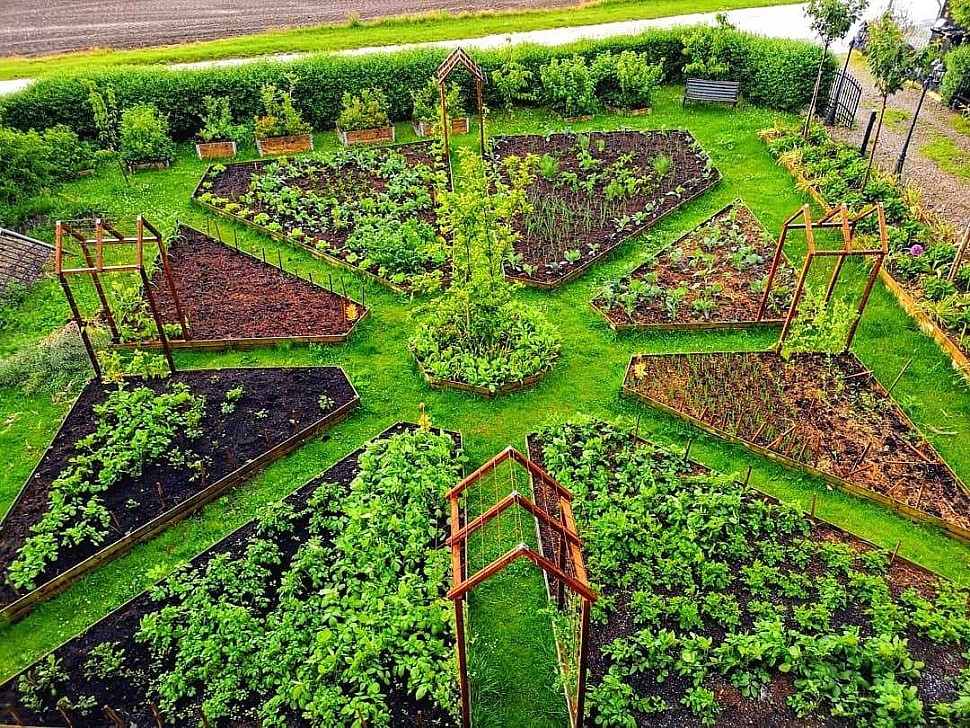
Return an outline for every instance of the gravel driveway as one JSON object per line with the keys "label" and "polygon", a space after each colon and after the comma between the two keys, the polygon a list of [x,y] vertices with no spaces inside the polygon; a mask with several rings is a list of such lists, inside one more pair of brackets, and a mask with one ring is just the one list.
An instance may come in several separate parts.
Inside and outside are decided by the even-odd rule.
{"label": "gravel driveway", "polygon": [[[923,205],[961,232],[970,221],[970,180],[942,169],[937,162],[925,157],[927,147],[947,139],[951,140],[956,155],[962,155],[967,161],[967,173],[970,173],[970,133],[961,133],[954,125],[956,114],[928,96],[922,107],[904,165],[903,181],[921,189]],[[893,171],[920,98],[920,89],[906,88],[890,98],[887,107],[887,120],[882,129],[876,155],[877,162],[884,170]],[[870,109],[879,109],[882,101],[863,62],[854,58],[849,71],[861,84],[863,93],[856,119],[857,127],[851,131],[840,127],[833,131],[833,136],[856,145],[861,143]],[[965,128],[970,131],[970,123]]]}

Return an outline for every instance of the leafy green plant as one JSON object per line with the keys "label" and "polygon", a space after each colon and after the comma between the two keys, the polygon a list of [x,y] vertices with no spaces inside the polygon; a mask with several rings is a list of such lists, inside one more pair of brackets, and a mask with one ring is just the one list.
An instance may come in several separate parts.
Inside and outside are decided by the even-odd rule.
{"label": "leafy green plant", "polygon": [[785,343],[783,352],[786,356],[792,352],[821,352],[833,354],[840,353],[845,349],[849,332],[858,317],[857,309],[850,303],[836,297],[826,304],[824,290],[806,287],[795,318]]}
{"label": "leafy green plant", "polygon": [[732,77],[733,71],[728,61],[730,48],[729,33],[734,29],[728,22],[724,14],[718,14],[716,27],[696,26],[681,37],[683,54],[687,61],[684,68],[684,76],[715,80],[724,80]]}
{"label": "leafy green plant", "polygon": [[653,63],[647,55],[628,50],[615,55],[610,53],[599,54],[593,61],[593,72],[596,78],[596,96],[606,103],[627,109],[642,109],[651,106],[653,93],[659,88],[664,76],[665,58]]}
{"label": "leafy green plant", "polygon": [[362,89],[358,94],[344,93],[342,100],[342,107],[337,122],[338,128],[344,131],[356,131],[365,129],[382,128],[390,125],[390,120],[388,114],[389,107],[387,97],[383,90],[378,88]]}
{"label": "leafy green plant", "polygon": [[175,145],[168,135],[168,121],[152,103],[130,107],[122,114],[120,128],[120,141],[119,152],[121,160],[130,167],[134,165],[171,162],[175,155]]}
{"label": "leafy green plant", "polygon": [[[412,118],[416,121],[431,124],[440,124],[442,113],[439,88],[437,82],[432,79],[424,86],[412,93],[413,101],[413,107]],[[466,116],[466,112],[460,89],[456,84],[449,84],[446,88],[446,103],[450,119]]]}
{"label": "leafy green plant", "polygon": [[278,137],[310,134],[312,130],[311,126],[303,120],[302,116],[293,104],[293,92],[297,79],[291,75],[287,75],[288,90],[274,84],[267,84],[262,87],[260,93],[263,109],[263,114],[255,118],[254,127],[254,132],[257,139],[265,139]]}
{"label": "leafy green plant", "polygon": [[585,57],[577,55],[567,58],[555,58],[539,69],[544,97],[549,106],[566,117],[576,117],[593,113],[598,107],[595,93],[596,81],[593,71]]}
{"label": "leafy green plant", "polygon": [[203,126],[198,135],[198,139],[203,142],[232,141],[241,142],[245,134],[245,127],[233,123],[228,97],[219,97],[207,96],[203,98],[204,110],[202,117]]}
{"label": "leafy green plant", "polygon": [[535,100],[536,96],[530,89],[533,81],[534,73],[523,65],[510,58],[507,62],[492,72],[492,79],[505,106],[506,111],[510,113],[515,102],[531,102]]}
{"label": "leafy green plant", "polygon": [[31,528],[31,533],[9,567],[7,577],[16,588],[34,589],[38,579],[56,561],[63,550],[86,544],[99,545],[106,538],[111,516],[100,495],[127,479],[138,478],[147,465],[164,461],[191,466],[202,463],[184,445],[202,434],[199,427],[204,411],[204,399],[191,394],[186,385],[176,384],[159,395],[147,387],[127,389],[123,386],[112,392],[104,403],[95,406],[96,428],[93,433],[79,440],[69,464],[51,484],[47,510]]}

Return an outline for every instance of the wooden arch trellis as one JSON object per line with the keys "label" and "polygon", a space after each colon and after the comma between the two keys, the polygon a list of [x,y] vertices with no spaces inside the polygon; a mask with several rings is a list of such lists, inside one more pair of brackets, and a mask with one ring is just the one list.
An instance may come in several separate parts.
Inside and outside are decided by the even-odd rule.
{"label": "wooden arch trellis", "polygon": [[450,128],[447,104],[446,81],[453,71],[461,65],[475,80],[478,118],[480,154],[484,157],[485,151],[483,88],[486,77],[484,72],[460,46],[450,54],[435,72],[434,79],[438,87],[442,114],[441,123],[445,159],[448,165],[450,187],[454,189],[454,181],[450,153]]}
{"label": "wooden arch trellis", "polygon": [[[136,219],[136,236],[125,236],[106,220],[99,218],[94,220],[93,238],[78,231],[69,223],[57,220],[54,259],[55,273],[70,307],[71,313],[97,377],[102,378],[102,370],[96,353],[87,332],[87,321],[83,316],[71,289],[69,278],[73,276],[89,276],[100,300],[101,312],[109,329],[113,343],[120,343],[120,334],[101,280],[102,275],[106,274],[137,271],[156,327],[169,370],[174,373],[176,369],[167,335],[158,309],[145,262],[145,244],[154,245],[157,249],[168,287],[176,310],[183,336],[189,338],[188,326],[184,315],[161,233],[140,215]],[[69,236],[79,243],[85,265],[80,267],[63,267],[64,242]],[[105,264],[105,248],[134,246],[135,263]]]}
{"label": "wooden arch trellis", "polygon": [[[569,593],[579,600],[579,630],[576,656],[563,655],[564,646],[557,641],[571,722],[575,728],[583,724],[590,624],[590,607],[597,597],[589,584],[581,549],[582,542],[577,532],[571,506],[572,494],[532,461],[510,446],[483,465],[445,494],[450,502],[451,534],[446,543],[451,547],[452,567],[452,586],[447,596],[454,603],[463,728],[471,728],[470,690],[468,677],[465,623],[465,599],[471,590],[495,576],[520,559],[532,562],[545,574],[548,584],[556,583],[556,605],[563,610]],[[468,539],[510,509],[520,509],[531,515],[538,536],[541,525],[561,539],[556,560],[542,553],[541,538],[538,552],[523,540],[472,574],[468,573]],[[469,487],[480,484],[508,461],[513,469],[517,463],[528,473],[532,482],[540,481],[555,493],[556,511],[538,506],[535,501],[519,492],[514,484],[509,493],[469,521],[460,500]],[[569,657],[575,657],[573,674],[566,674]],[[570,695],[570,685],[576,686]]]}
{"label": "wooden arch trellis", "polygon": [[[798,310],[813,263],[822,257],[836,257],[836,262],[827,286],[824,300],[827,305],[832,298],[847,259],[852,258],[873,258],[873,264],[864,290],[858,304],[855,318],[847,334],[844,350],[849,349],[885,258],[888,253],[888,237],[883,204],[871,205],[856,214],[850,213],[844,203],[829,210],[819,220],[813,220],[810,205],[804,205],[783,222],[758,312],[758,320],[763,317],[767,307],[772,286],[783,255],[783,249],[790,231],[803,229],[808,250],[779,339],[775,347],[775,352],[780,352],[798,314]],[[874,215],[876,219],[879,244],[879,248],[855,248],[855,232],[860,223]],[[824,229],[839,229],[842,235],[842,248],[821,249],[816,245],[815,231]]]}

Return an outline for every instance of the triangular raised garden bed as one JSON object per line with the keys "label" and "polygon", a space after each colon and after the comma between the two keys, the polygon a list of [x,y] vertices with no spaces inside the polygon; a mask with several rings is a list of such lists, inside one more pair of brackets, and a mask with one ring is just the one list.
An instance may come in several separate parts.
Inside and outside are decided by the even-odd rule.
{"label": "triangular raised garden bed", "polygon": [[[337,292],[311,282],[242,251],[231,247],[191,227],[180,225],[176,237],[167,252],[181,308],[187,320],[190,337],[172,336],[171,345],[177,348],[243,348],[284,343],[336,343],[345,341],[368,312],[363,304]],[[178,329],[179,319],[174,300],[164,278],[164,270],[159,265],[152,279],[155,296],[163,321],[173,333]],[[148,343],[154,347],[160,346],[158,340]],[[133,345],[145,347],[144,341]]]}
{"label": "triangular raised garden bed", "polygon": [[[223,558],[222,568],[234,588],[258,578],[266,596],[254,599],[242,589],[237,598],[227,593],[223,607],[234,610],[243,622],[267,625],[279,635],[281,644],[307,650],[306,660],[312,659],[316,638],[299,645],[292,623],[281,620],[271,625],[266,615],[282,606],[281,594],[288,590],[290,614],[300,609],[295,599],[306,600],[314,590],[310,584],[311,574],[326,577],[328,564],[319,565],[306,558],[306,552],[322,552],[335,534],[326,534],[328,495],[339,500],[362,469],[359,460],[366,444],[336,463],[266,512],[279,514],[279,520],[251,520],[191,560],[181,571],[202,575],[213,561]],[[146,590],[50,653],[59,668],[49,676],[58,696],[93,696],[96,705],[83,715],[69,700],[63,708],[77,726],[107,725],[105,705],[131,725],[184,725],[197,723],[205,696],[197,694],[179,701],[177,715],[162,713],[152,701],[157,678],[173,666],[154,660],[148,645],[135,639],[144,618],[170,605],[179,606],[188,594],[168,600]],[[456,722],[429,696],[417,698],[417,692],[406,687],[407,681],[394,678],[382,681],[381,690],[395,725],[422,725],[439,728],[454,726]],[[24,706],[18,685],[21,677],[31,672],[32,666],[0,685],[0,704],[14,708],[20,720],[36,726],[65,725],[64,714],[51,707],[55,699],[44,694],[46,704],[41,710]],[[116,667],[91,671],[92,650],[102,649],[105,643],[124,653],[124,661]],[[252,694],[233,693],[234,709],[254,714],[268,696],[258,693],[262,686],[254,685]],[[306,726],[314,723],[284,704],[278,707],[288,726]],[[417,425],[401,422],[387,429],[369,442],[376,442],[418,429]],[[290,576],[300,574],[305,583],[281,587],[280,580],[288,568]],[[234,661],[235,657],[215,652],[198,658],[213,665],[220,660]],[[454,440],[456,454],[462,450],[461,433],[440,431]],[[260,558],[277,552],[280,560],[268,568]],[[321,490],[326,493],[313,509],[308,509],[308,502]],[[317,546],[307,545],[314,530]],[[446,537],[446,525],[442,523],[441,543]],[[381,650],[385,662],[393,651]],[[305,552],[302,562],[295,561],[301,549]],[[226,640],[233,640],[233,631],[228,630]],[[193,679],[204,680],[200,672]],[[448,586],[443,578],[441,591]]]}
{"label": "triangular raised garden bed", "polygon": [[[213,212],[248,226],[272,238],[302,248],[334,265],[355,271],[401,294],[412,290],[416,282],[430,274],[447,283],[451,268],[445,249],[435,240],[421,251],[414,241],[419,231],[438,230],[434,202],[436,178],[442,167],[430,141],[367,149],[342,150],[313,156],[209,166],[192,196],[195,203]],[[391,245],[378,237],[392,237],[396,242]]]}
{"label": "triangular raised garden bed", "polygon": [[[128,392],[147,386],[156,396],[184,385],[190,394],[206,398],[196,437],[180,430],[164,457],[141,463],[139,477],[123,474],[107,489],[92,496],[83,491],[77,502],[82,504],[98,498],[111,517],[106,528],[94,523],[98,536],[82,538],[77,546],[63,543],[30,585],[15,589],[9,570],[38,524],[51,507],[52,483],[68,471],[71,459],[83,451],[78,442],[95,432],[100,417],[96,410],[120,385],[91,382],[84,388],[57,434],[0,524],[0,620],[13,621],[22,617],[38,603],[58,593],[83,574],[190,515],[229,488],[244,482],[267,464],[298,448],[327,428],[349,416],[360,398],[340,367],[305,367],[297,368],[250,368],[180,371],[167,378],[125,383]],[[167,456],[175,448],[192,455],[183,460],[200,460],[201,467],[177,466]],[[59,537],[78,522],[76,514],[56,532]],[[131,437],[154,437],[152,433],[136,432]],[[104,467],[99,464],[93,477],[98,478]]]}
{"label": "triangular raised garden bed", "polygon": [[520,238],[515,242],[513,259],[505,266],[508,278],[544,289],[554,288],[576,278],[627,240],[650,227],[670,213],[709,190],[720,180],[720,174],[693,136],[684,130],[666,131],[620,131],[498,137],[491,141],[490,152],[495,166],[508,178],[503,161],[510,157],[538,159],[538,167],[532,170],[535,179],[526,190],[531,209],[512,223]]}
{"label": "triangular raised garden bed", "polygon": [[780,324],[789,305],[796,273],[786,256],[782,256],[764,315],[758,315],[775,248],[775,242],[762,223],[740,199],[720,210],[619,281],[606,283],[591,304],[613,329],[741,328],[766,324]]}
{"label": "triangular raised garden bed", "polygon": [[835,356],[800,352],[786,358],[772,352],[636,355],[631,361],[622,390],[652,406],[685,419],[704,430],[781,463],[808,472],[848,492],[870,498],[913,519],[934,524],[970,541],[970,493],[955,473],[927,441],[873,375],[850,352]]}

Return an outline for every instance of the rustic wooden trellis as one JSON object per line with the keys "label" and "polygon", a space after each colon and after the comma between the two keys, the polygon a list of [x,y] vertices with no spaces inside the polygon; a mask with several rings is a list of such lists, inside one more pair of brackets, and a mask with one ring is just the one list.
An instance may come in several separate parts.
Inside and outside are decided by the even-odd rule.
{"label": "rustic wooden trellis", "polygon": [[[174,304],[184,339],[190,337],[161,233],[140,215],[136,219],[136,233],[134,237],[126,236],[103,218],[94,219],[93,237],[82,234],[65,221],[57,221],[54,258],[55,271],[97,377],[102,379],[102,370],[96,353],[87,332],[87,321],[82,315],[69,283],[70,276],[89,276],[97,293],[101,306],[101,312],[109,329],[113,343],[120,343],[120,334],[101,280],[102,275],[106,274],[137,271],[156,327],[169,370],[174,373],[176,369],[170,346],[152,289],[144,258],[145,244],[154,244],[158,250],[159,258]],[[105,249],[113,246],[134,246],[135,263],[105,264]],[[79,243],[85,266],[71,268],[63,265],[65,237],[72,238]]]}
{"label": "rustic wooden trellis", "polygon": [[[556,604],[563,611],[570,595],[579,599],[579,631],[574,675],[566,675],[566,661],[560,644],[560,661],[567,687],[567,699],[572,725],[577,728],[583,724],[591,606],[597,597],[589,584],[581,549],[582,542],[577,532],[570,503],[573,496],[541,468],[510,445],[446,493],[450,502],[451,534],[446,543],[451,547],[452,565],[452,586],[447,596],[454,604],[455,613],[463,727],[471,727],[471,711],[467,661],[465,623],[465,599],[471,590],[495,576],[520,559],[525,559],[536,565],[547,577],[547,583],[557,583]],[[555,560],[526,544],[524,538],[506,552],[472,574],[468,573],[468,540],[511,508],[529,514],[538,532],[541,525],[558,536],[562,545]],[[481,484],[507,462],[514,471],[516,465],[521,466],[533,481],[539,480],[555,492],[558,507],[555,513],[536,505],[533,500],[519,492],[513,479],[508,494],[470,520],[460,500],[470,486]],[[571,680],[575,682],[575,694],[570,695],[569,687]]]}
{"label": "rustic wooden trellis", "polygon": [[435,72],[434,79],[438,86],[442,114],[441,123],[444,153],[448,166],[450,186],[454,190],[454,180],[450,154],[450,127],[447,103],[446,82],[451,73],[461,65],[475,80],[479,134],[480,153],[484,158],[485,150],[483,88],[486,77],[484,72],[461,47],[457,47],[444,61]]}
{"label": "rustic wooden trellis", "polygon": [[[884,208],[882,204],[872,205],[855,214],[850,213],[845,203],[830,209],[818,220],[813,221],[810,206],[804,205],[783,222],[781,231],[763,294],[758,314],[759,321],[763,316],[769,302],[769,296],[783,253],[783,249],[790,231],[803,229],[808,250],[775,351],[780,352],[791,330],[793,320],[797,317],[798,309],[812,265],[817,259],[825,257],[836,257],[836,263],[826,289],[825,304],[830,303],[847,258],[873,258],[873,264],[864,290],[858,304],[855,318],[847,334],[844,350],[849,349],[885,258],[888,253],[888,238]],[[855,233],[859,224],[873,215],[877,221],[879,248],[855,248]],[[842,235],[842,247],[831,249],[818,248],[814,232],[825,229],[838,229]]]}

